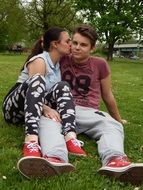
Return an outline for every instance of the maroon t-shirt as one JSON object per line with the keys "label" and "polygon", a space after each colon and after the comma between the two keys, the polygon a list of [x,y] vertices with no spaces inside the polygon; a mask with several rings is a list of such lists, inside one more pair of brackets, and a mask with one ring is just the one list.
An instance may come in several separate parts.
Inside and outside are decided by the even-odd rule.
{"label": "maroon t-shirt", "polygon": [[99,109],[100,103],[101,94],[100,81],[105,78],[109,75],[110,71],[109,67],[107,63],[104,59],[97,57],[89,57],[88,61],[84,63],[80,64],[76,64],[73,59],[71,55],[69,56],[65,56],[61,59],[60,64],[61,68],[62,80],[66,81],[70,84],[75,103],[75,105],[77,105]]}

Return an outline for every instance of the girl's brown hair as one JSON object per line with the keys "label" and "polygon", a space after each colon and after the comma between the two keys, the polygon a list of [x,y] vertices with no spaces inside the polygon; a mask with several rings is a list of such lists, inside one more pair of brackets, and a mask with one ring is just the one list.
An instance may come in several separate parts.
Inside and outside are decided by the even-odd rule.
{"label": "girl's brown hair", "polygon": [[[30,60],[33,56],[37,55],[43,52],[43,50],[48,51],[50,47],[52,41],[56,41],[60,40],[61,32],[67,31],[66,30],[66,29],[58,27],[53,27],[49,28],[44,34],[43,37],[42,37],[36,41],[31,50],[31,52],[29,56],[27,58],[25,62],[25,63]],[[23,66],[21,70],[23,70],[24,66]]]}

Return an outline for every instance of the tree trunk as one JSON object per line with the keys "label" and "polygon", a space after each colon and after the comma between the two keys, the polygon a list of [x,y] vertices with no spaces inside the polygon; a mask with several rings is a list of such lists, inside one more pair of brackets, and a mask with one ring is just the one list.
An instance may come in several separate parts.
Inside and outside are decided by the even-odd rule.
{"label": "tree trunk", "polygon": [[114,44],[109,44],[108,49],[107,59],[108,61],[113,60],[113,56]]}

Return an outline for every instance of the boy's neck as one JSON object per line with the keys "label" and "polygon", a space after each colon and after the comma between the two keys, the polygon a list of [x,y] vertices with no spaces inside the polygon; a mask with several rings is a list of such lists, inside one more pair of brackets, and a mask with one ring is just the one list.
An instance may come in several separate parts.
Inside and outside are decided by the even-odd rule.
{"label": "boy's neck", "polygon": [[77,64],[83,64],[87,62],[89,58],[90,57],[88,57],[84,59],[76,59],[73,57],[74,62]]}

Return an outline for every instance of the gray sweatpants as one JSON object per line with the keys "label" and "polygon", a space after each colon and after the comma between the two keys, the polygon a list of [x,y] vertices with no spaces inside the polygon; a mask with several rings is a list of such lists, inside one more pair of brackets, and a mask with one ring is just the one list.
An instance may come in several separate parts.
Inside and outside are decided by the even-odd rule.
{"label": "gray sweatpants", "polygon": [[77,130],[77,134],[83,133],[87,135],[91,138],[95,140],[96,140],[98,147],[98,152],[100,156],[103,165],[104,165],[109,161],[111,157],[118,156],[126,156],[124,152],[124,135],[123,126],[109,115],[108,113],[96,110],[92,108],[89,108],[80,106],[76,106],[76,118]]}
{"label": "gray sweatpants", "polygon": [[[80,106],[76,106],[76,122],[77,126],[76,128],[77,134],[83,133],[87,135],[96,141],[98,146],[98,152],[100,156],[103,165],[104,165],[108,162],[111,157],[118,156],[126,156],[124,152],[124,135],[123,126],[109,115],[108,113],[96,110],[92,108],[89,108]],[[64,142],[64,138],[65,137],[61,136],[60,131],[61,127],[59,123],[52,121],[51,123],[47,122],[46,121],[44,117],[42,117],[40,123],[40,137],[39,135],[42,151],[43,153],[49,155],[54,154],[55,156],[59,156],[67,160],[67,153],[66,146]],[[59,129],[57,129],[58,127],[59,125]]]}
{"label": "gray sweatpants", "polygon": [[68,152],[67,150],[65,141],[64,136],[62,133],[62,126],[59,122],[53,121],[53,120],[46,117],[42,116],[40,121],[39,128],[39,139],[41,147],[42,155],[44,156],[46,155],[50,157],[57,157],[66,162],[68,162]]}

